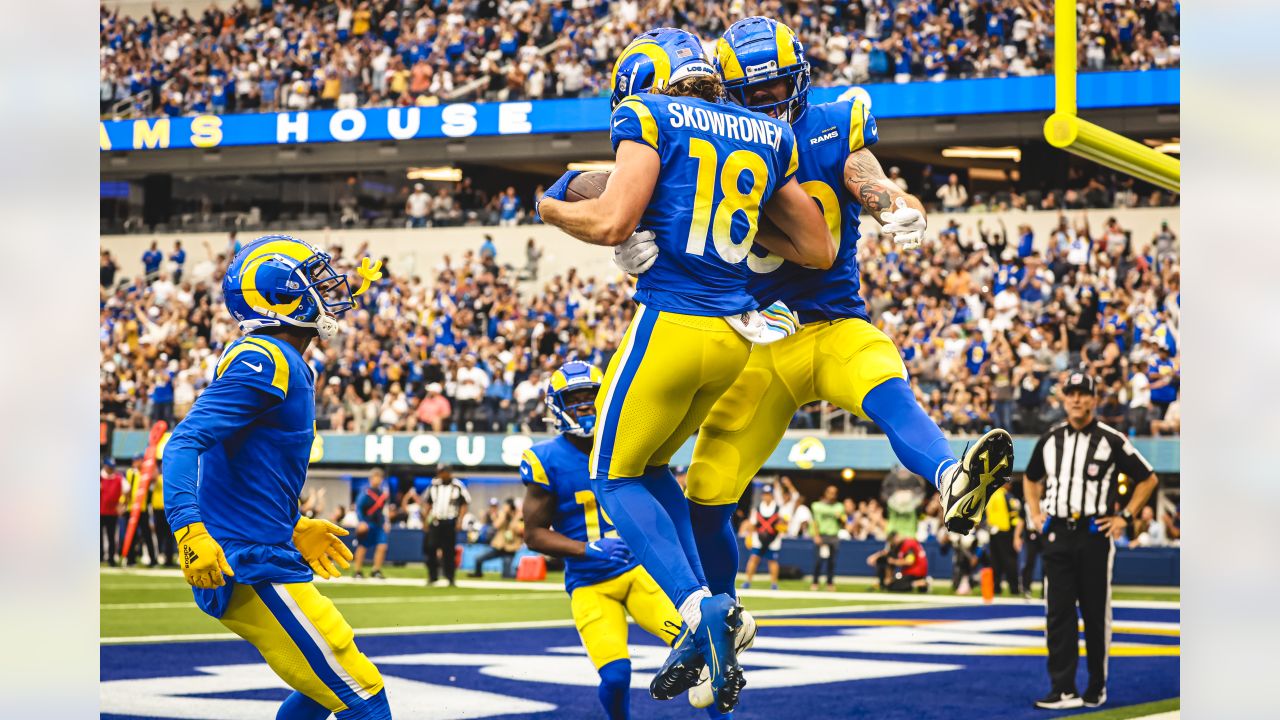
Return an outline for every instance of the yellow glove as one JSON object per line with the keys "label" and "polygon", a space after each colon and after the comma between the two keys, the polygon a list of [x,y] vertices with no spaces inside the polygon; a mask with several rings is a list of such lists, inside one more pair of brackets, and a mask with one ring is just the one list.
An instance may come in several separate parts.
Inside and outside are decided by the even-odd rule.
{"label": "yellow glove", "polygon": [[175,535],[183,573],[185,578],[190,585],[204,589],[224,586],[225,582],[223,575],[234,576],[221,547],[208,533],[202,522],[195,522],[178,530]]}
{"label": "yellow glove", "polygon": [[317,575],[329,579],[341,576],[339,566],[344,569],[349,567],[349,562],[354,555],[338,537],[348,535],[348,531],[326,520],[301,516],[294,529],[293,541],[305,560]]}

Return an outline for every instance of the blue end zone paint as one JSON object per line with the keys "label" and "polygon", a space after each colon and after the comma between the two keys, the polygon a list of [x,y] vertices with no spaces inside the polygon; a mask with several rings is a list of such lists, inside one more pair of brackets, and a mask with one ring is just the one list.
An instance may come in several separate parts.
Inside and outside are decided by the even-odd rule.
{"label": "blue end zone paint", "polygon": [[[737,718],[785,718],[872,717],[887,720],[950,720],[956,717],[998,717],[1014,720],[1063,716],[1086,711],[1047,713],[1031,707],[1031,701],[1048,691],[1043,655],[977,655],[965,650],[951,653],[945,645],[935,645],[931,652],[791,650],[788,645],[866,631],[866,627],[773,625],[788,618],[762,618],[758,647],[744,655],[748,681]],[[385,676],[553,703],[557,710],[533,715],[506,714],[503,718],[598,718],[594,685],[524,681],[482,673],[480,666],[434,666],[378,660],[417,653],[459,653],[468,655],[539,656],[549,661],[567,656],[547,649],[577,647],[577,632],[567,628],[363,637],[357,639],[363,651],[377,661]],[[195,668],[261,662],[259,654],[245,642],[217,642],[103,646],[100,653],[102,681],[174,676],[173,689],[178,693]],[[767,669],[751,659],[755,655],[802,655],[815,674],[825,665],[843,660],[961,666],[962,669],[784,687],[751,687],[752,668],[760,678]],[[1109,709],[1180,696],[1178,656],[1113,656],[1110,662]],[[969,606],[806,615],[796,621],[905,620],[1020,622],[1028,626],[1044,617],[1041,605],[1019,606]],[[631,697],[634,718],[704,718],[682,700],[659,703],[637,688]],[[1123,628],[1128,623],[1179,623],[1179,610],[1115,608],[1113,624]],[[1177,646],[1177,636],[1116,632],[1114,643]],[[283,701],[285,690],[260,690],[212,693],[201,697]],[[655,639],[632,627],[631,639],[636,657],[662,651]],[[569,655],[571,672],[584,682],[595,679],[586,657]],[[1041,634],[1024,628],[999,632],[1024,643],[1031,634],[1042,648]],[[653,668],[641,665],[634,674],[646,682]],[[148,716],[105,714],[101,717],[119,720]],[[1083,689],[1086,677],[1082,658],[1079,680]],[[912,642],[925,633],[911,631]],[[542,671],[531,662],[532,672]]]}

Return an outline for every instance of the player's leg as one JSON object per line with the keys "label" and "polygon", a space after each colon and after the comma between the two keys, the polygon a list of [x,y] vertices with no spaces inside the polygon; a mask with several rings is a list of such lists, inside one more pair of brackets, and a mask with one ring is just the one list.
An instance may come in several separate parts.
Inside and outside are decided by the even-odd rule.
{"label": "player's leg", "polygon": [[732,637],[741,623],[741,610],[728,594],[712,596],[704,587],[685,498],[667,469],[655,474],[703,421],[716,400],[732,383],[747,361],[751,346],[721,319],[654,312],[641,306],[607,373],[597,403],[598,420],[590,468],[597,494],[622,537],[681,613],[686,629],[650,685],[652,696],[667,700],[695,685],[704,663],[712,667],[711,684],[722,705],[731,708],[743,683]]}
{"label": "player's leg", "polygon": [[[344,720],[379,720],[391,717],[381,676],[377,669],[355,645],[354,632],[330,600],[319,593],[312,583],[280,584],[263,583],[258,585],[235,585],[227,608],[220,620],[229,629],[255,646],[268,664],[288,685]],[[291,698],[286,702],[299,718],[310,717],[306,712],[315,706]]]}
{"label": "player's leg", "polygon": [[386,542],[380,542],[375,546],[373,564],[372,577],[382,577],[381,570],[385,561],[388,545]]}
{"label": "player's leg", "polygon": [[730,385],[746,361],[751,347],[720,318],[706,318],[658,312],[641,306],[606,373],[597,401],[598,424],[591,459],[591,470],[598,497],[624,540],[692,626],[697,626],[697,598],[685,606],[690,597],[703,595],[703,581],[684,495],[665,464],[702,421],[717,397]]}
{"label": "player's leg", "polygon": [[328,720],[332,713],[328,708],[299,691],[295,691],[289,695],[279,709],[275,720]]}
{"label": "player's leg", "polygon": [[611,597],[618,588],[621,578],[613,578],[598,584],[576,588],[571,595],[571,609],[575,624],[589,657],[600,676],[598,697],[609,720],[625,720],[629,715],[631,665],[627,645],[628,630],[623,605],[620,601]]}
{"label": "player's leg", "polygon": [[888,336],[863,319],[852,318],[825,325],[816,339],[814,379],[818,395],[861,417],[873,420],[887,436],[896,455],[906,468],[937,485],[940,472],[957,461],[942,432],[918,404],[910,387],[901,355]]}
{"label": "player's leg", "polygon": [[740,498],[752,479],[779,443],[795,411],[812,391],[810,363],[805,360],[805,334],[804,329],[796,335],[773,344],[754,348],[746,366],[728,389],[716,401],[699,430],[688,475],[686,489],[695,539],[711,592],[733,594],[738,565],[738,539],[732,525],[732,518]]}
{"label": "player's leg", "polygon": [[883,332],[862,319],[848,319],[828,325],[819,341],[815,370],[815,383],[820,396],[859,416],[873,420],[887,436],[896,455],[909,470],[931,481],[941,492],[946,524],[953,531],[967,533],[985,508],[987,497],[1007,481],[1012,469],[1012,438],[1003,430],[992,430],[969,448],[962,459],[957,460],[940,429],[918,404],[910,387],[900,353]]}

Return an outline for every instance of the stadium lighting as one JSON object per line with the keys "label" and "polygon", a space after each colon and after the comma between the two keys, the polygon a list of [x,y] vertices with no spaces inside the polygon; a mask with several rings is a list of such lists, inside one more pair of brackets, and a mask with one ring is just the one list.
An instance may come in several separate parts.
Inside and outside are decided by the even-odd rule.
{"label": "stadium lighting", "polygon": [[459,182],[462,178],[462,170],[453,167],[446,166],[442,167],[412,167],[408,169],[406,176],[409,180],[451,182]]}
{"label": "stadium lighting", "polygon": [[581,162],[572,162],[567,164],[567,170],[586,172],[599,171],[610,172],[614,169],[615,163],[611,161],[585,161]]}
{"label": "stadium lighting", "polygon": [[1016,147],[988,147],[956,146],[943,149],[941,153],[943,157],[954,158],[999,160],[1011,160],[1015,162],[1021,162],[1021,150]]}

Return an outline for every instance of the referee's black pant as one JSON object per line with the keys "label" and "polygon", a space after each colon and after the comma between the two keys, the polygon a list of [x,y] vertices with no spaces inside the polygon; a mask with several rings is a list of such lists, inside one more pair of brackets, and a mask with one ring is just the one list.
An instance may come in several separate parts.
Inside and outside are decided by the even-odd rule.
{"label": "referee's black pant", "polygon": [[1087,690],[1105,689],[1111,625],[1111,579],[1114,544],[1106,534],[1090,530],[1088,518],[1075,523],[1054,518],[1043,538],[1043,549],[1048,657],[1048,668],[1053,691],[1075,693],[1078,662],[1078,631],[1077,608],[1084,623],[1089,682]]}
{"label": "referee's black pant", "polygon": [[456,541],[457,533],[455,521],[451,520],[432,522],[424,531],[424,551],[430,581],[434,584],[439,578],[442,565],[445,578],[451,583],[455,580],[456,560]]}

